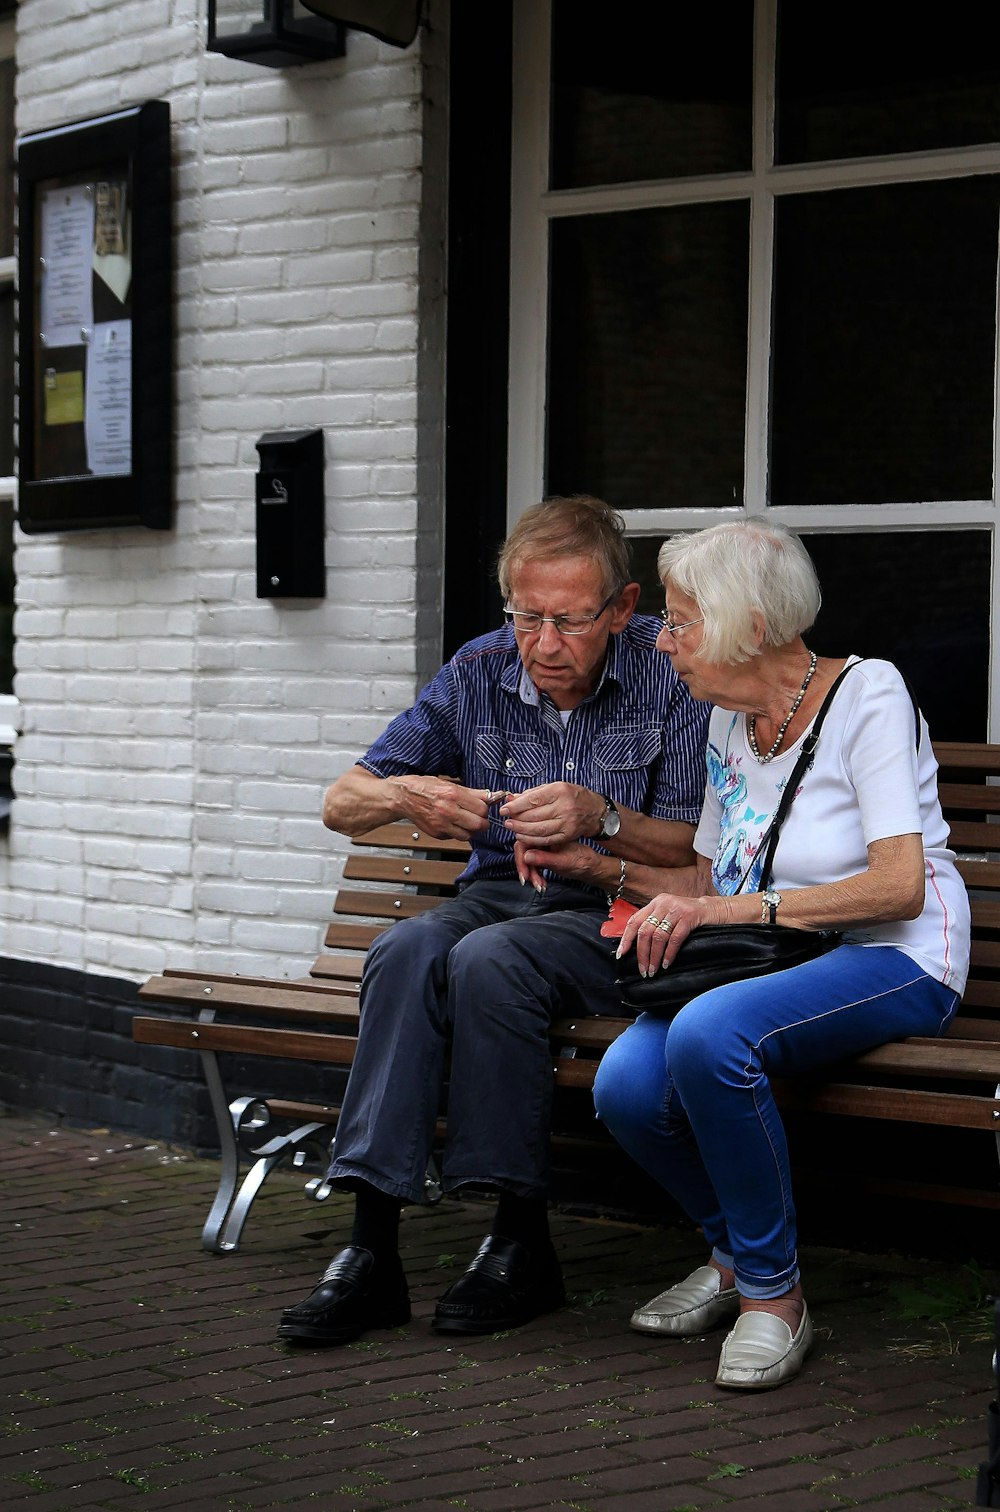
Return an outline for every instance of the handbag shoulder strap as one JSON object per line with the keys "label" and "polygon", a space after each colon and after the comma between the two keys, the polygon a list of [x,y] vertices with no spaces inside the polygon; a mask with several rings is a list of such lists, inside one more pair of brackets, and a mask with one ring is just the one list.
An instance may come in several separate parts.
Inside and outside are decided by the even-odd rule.
{"label": "handbag shoulder strap", "polygon": [[846,664],[827,692],[810,729],[803,741],[799,756],[782,792],[780,800],[768,830],[766,847],[758,891],[764,892],[769,884],[774,855],[782,827],[803,775],[811,763],[824,721],[838,689],[852,667],[859,665],[857,661]]}

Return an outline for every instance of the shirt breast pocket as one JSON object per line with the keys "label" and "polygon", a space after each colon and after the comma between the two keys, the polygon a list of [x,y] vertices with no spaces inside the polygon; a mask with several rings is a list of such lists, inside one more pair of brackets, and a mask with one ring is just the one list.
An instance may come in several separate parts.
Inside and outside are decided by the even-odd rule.
{"label": "shirt breast pocket", "polygon": [[505,786],[514,778],[521,779],[528,785],[539,780],[545,772],[545,748],[541,743],[525,738],[510,735],[501,730],[489,728],[476,731],[476,750],[477,762],[490,771],[496,773],[498,778],[497,786]]}
{"label": "shirt breast pocket", "polygon": [[620,728],[606,731],[595,743],[593,753],[595,764],[605,772],[621,772],[649,768],[658,760],[662,749],[662,731],[659,724],[637,727]]}

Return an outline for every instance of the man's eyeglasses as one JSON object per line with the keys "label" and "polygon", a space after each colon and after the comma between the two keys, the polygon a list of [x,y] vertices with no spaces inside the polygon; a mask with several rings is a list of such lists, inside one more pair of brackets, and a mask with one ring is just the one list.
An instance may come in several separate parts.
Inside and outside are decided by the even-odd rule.
{"label": "man's eyeglasses", "polygon": [[507,624],[512,624],[516,632],[525,633],[534,633],[540,630],[543,624],[551,623],[559,634],[568,636],[588,634],[593,630],[596,623],[616,598],[620,590],[615,590],[595,613],[584,616],[573,616],[561,615],[549,617],[536,613],[517,611],[505,606],[503,611]]}
{"label": "man's eyeglasses", "polygon": [[703,616],[687,622],[677,623],[671,619],[668,610],[664,609],[659,611],[664,628],[673,638],[681,631],[704,622]]}

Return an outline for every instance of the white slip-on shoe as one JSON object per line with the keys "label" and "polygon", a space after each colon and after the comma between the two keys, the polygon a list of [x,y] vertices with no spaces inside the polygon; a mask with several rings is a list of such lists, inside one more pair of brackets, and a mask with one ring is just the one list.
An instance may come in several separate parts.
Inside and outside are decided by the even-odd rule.
{"label": "white slip-on shoe", "polygon": [[698,1268],[685,1279],[657,1296],[633,1313],[629,1325],[638,1331],[674,1336],[689,1336],[703,1333],[735,1315],[739,1307],[739,1292],[734,1288],[723,1289],[721,1275],[715,1267],[707,1265]]}
{"label": "white slip-on shoe", "polygon": [[807,1307],[794,1337],[788,1324],[773,1314],[757,1311],[743,1312],[723,1344],[716,1381],[719,1386],[748,1390],[772,1388],[781,1384],[798,1373],[813,1342],[813,1329]]}

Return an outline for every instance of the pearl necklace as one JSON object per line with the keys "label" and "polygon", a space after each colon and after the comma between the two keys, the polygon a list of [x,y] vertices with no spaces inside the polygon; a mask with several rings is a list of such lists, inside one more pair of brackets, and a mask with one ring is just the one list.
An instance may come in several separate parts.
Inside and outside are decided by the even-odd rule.
{"label": "pearl necklace", "polygon": [[759,751],[756,740],[756,713],[750,716],[747,729],[749,745],[754,756],[762,765],[771,761],[781,746],[785,734],[793,718],[801,704],[815,672],[818,658],[814,652],[810,652],[810,663],[800,688],[785,718],[778,729],[776,736],[768,752],[762,756]]}

